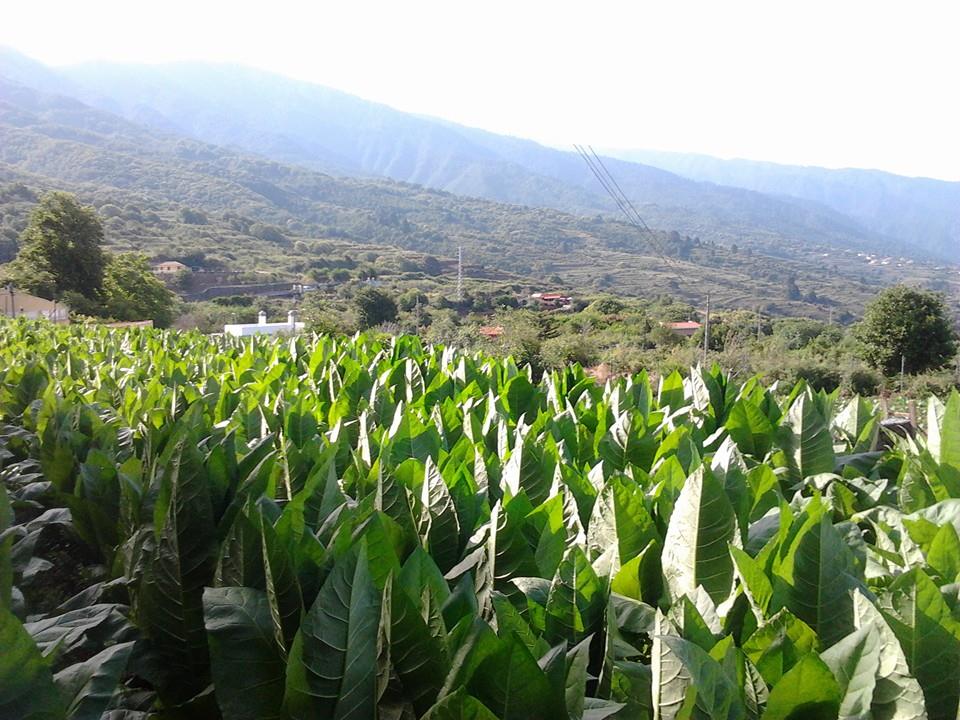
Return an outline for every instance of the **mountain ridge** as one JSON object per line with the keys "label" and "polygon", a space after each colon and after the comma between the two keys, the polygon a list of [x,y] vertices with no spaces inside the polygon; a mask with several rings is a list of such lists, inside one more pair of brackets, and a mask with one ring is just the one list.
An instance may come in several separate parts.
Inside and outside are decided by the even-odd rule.
{"label": "mountain ridge", "polygon": [[[671,231],[655,231],[655,243],[623,221],[598,215],[574,216],[551,209],[500,204],[391,180],[340,178],[141,126],[68,97],[40,92],[13,81],[0,80],[0,240],[5,239],[9,260],[29,208],[22,186],[77,192],[83,202],[94,205],[104,217],[110,246],[166,258],[202,254],[222,265],[249,270],[277,270],[297,278],[333,244],[350,254],[378,256],[385,248],[451,258],[462,245],[473,272],[483,275],[489,269],[525,278],[534,286],[610,289],[624,295],[656,296],[665,293],[699,304],[710,291],[718,307],[752,307],[761,302],[772,313],[827,315],[831,308],[855,313],[878,288],[909,276],[924,284],[932,277],[924,268],[868,267],[851,251],[831,253],[827,246],[778,241],[775,255],[721,246]],[[783,304],[784,278],[794,277],[810,301]]]}
{"label": "mountain ridge", "polygon": [[[575,154],[449,122],[415,116],[335,90],[236,65],[184,63],[152,66],[131,66],[98,62],[59,70],[72,94],[88,103],[140,123],[320,171],[356,177],[386,177],[464,195],[536,207],[548,207],[584,215],[615,213],[615,207],[587,168]],[[608,159],[612,171],[650,225],[728,244],[753,244],[766,251],[775,251],[780,240],[828,243],[861,250],[879,248],[888,253],[924,256],[923,250],[866,229],[848,217],[814,203],[692,181],[659,168]]]}
{"label": "mountain ridge", "polygon": [[740,158],[724,159],[702,154],[643,150],[607,150],[611,154],[628,160],[633,159],[665,169],[691,179],[739,187],[765,193],[799,198],[820,203],[857,220],[865,226],[878,232],[910,238],[926,237],[927,242],[935,242],[938,255],[955,262],[960,261],[960,182],[924,177],[910,177],[876,169],[854,168],[825,168],[814,165],[794,165]]}

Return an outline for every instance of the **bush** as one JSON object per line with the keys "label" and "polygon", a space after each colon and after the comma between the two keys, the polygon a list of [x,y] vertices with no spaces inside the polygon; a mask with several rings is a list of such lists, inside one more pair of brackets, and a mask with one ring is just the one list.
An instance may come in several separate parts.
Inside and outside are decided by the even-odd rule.
{"label": "bush", "polygon": [[954,389],[960,390],[960,379],[955,371],[950,369],[938,370],[908,377],[904,391],[908,396],[919,399],[923,399],[933,395],[944,398]]}
{"label": "bush", "polygon": [[844,374],[842,387],[845,392],[852,395],[872,396],[877,394],[883,379],[881,375],[868,367],[859,365],[847,370]]}
{"label": "bush", "polygon": [[625,309],[625,304],[613,298],[604,298],[596,301],[590,306],[592,310],[602,315],[606,315],[617,314],[621,312]]}
{"label": "bush", "polygon": [[585,367],[593,365],[596,357],[594,350],[588,343],[585,337],[578,335],[563,335],[558,337],[549,339],[543,342],[540,349],[540,353],[543,365],[548,369],[560,369],[568,365],[577,363]]}
{"label": "bush", "polygon": [[780,381],[783,388],[791,389],[798,381],[803,380],[814,390],[823,390],[831,392],[840,386],[843,379],[839,368],[830,364],[803,359],[790,362],[785,361],[764,372],[766,382]]}

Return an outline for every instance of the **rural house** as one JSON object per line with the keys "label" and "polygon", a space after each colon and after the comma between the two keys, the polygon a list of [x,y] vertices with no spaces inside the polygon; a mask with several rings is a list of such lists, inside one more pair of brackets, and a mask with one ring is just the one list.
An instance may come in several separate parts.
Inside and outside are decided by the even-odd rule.
{"label": "rural house", "polygon": [[155,263],[152,267],[153,273],[159,275],[166,275],[175,274],[181,272],[190,272],[190,268],[186,265],[177,261],[163,261],[165,262]]}
{"label": "rural house", "polygon": [[67,305],[35,296],[15,290],[12,286],[8,286],[0,295],[0,315],[7,317],[23,317],[31,319],[46,319],[56,323],[68,324],[70,309]]}
{"label": "rural house", "polygon": [[675,333],[684,337],[692,337],[701,327],[701,323],[694,321],[682,321],[680,322],[673,322],[661,323],[661,325],[669,329]]}
{"label": "rural house", "polygon": [[228,324],[224,326],[224,334],[239,337],[245,337],[259,334],[266,335],[290,335],[302,331],[306,325],[302,322],[297,322],[294,311],[288,313],[287,322],[275,323],[268,323],[266,313],[261,311],[258,316],[258,322],[254,324]]}

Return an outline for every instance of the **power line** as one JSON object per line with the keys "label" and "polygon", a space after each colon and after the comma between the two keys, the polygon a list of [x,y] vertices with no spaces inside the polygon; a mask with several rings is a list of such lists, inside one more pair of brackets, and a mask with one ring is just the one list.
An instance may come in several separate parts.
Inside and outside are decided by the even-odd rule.
{"label": "power line", "polygon": [[623,191],[621,187],[598,155],[591,146],[584,147],[574,143],[575,149],[608,195],[614,202],[629,224],[648,236],[648,243],[659,258],[676,272],[680,274],[681,268],[665,254],[663,247],[654,233],[640,215],[636,208]]}

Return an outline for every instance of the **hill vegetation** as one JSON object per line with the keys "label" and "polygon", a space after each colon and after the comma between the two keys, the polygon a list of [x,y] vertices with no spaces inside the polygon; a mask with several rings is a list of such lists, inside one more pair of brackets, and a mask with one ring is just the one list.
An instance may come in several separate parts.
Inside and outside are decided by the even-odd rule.
{"label": "hill vegetation", "polygon": [[[152,66],[97,63],[51,70],[20,56],[11,64],[11,76],[30,86],[76,97],[93,106],[154,129],[259,154],[286,163],[340,175],[383,177],[474,197],[586,214],[615,212],[615,207],[577,154],[407,113],[333,90],[243,67],[198,63]],[[651,225],[722,243],[767,247],[813,243],[921,257],[943,247],[928,244],[922,233],[884,235],[850,214],[841,214],[820,200],[767,194],[688,179],[652,166],[608,159],[612,172]]]}
{"label": "hill vegetation", "polygon": [[[923,263],[891,258],[885,265],[826,244],[772,242],[764,253],[748,244],[725,246],[673,230],[657,232],[652,240],[628,224],[599,215],[575,216],[553,210],[500,204],[388,181],[342,179],[149,129],[62,96],[46,94],[9,81],[0,81],[0,210],[0,252],[8,261],[16,253],[16,241],[40,192],[51,189],[72,191],[103,215],[107,245],[115,250],[143,252],[156,259],[179,259],[199,267],[254,272],[295,282],[339,263],[355,268],[359,259],[383,272],[402,273],[412,264],[450,278],[455,269],[450,259],[463,246],[468,276],[564,287],[576,292],[605,291],[652,298],[667,292],[695,305],[702,305],[709,291],[717,307],[764,307],[769,313],[827,316],[832,312],[857,314],[879,287],[899,281],[912,281],[956,296],[956,279]],[[786,293],[789,277],[800,293]]]}

